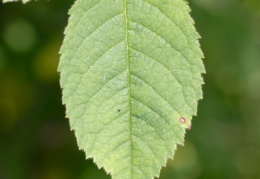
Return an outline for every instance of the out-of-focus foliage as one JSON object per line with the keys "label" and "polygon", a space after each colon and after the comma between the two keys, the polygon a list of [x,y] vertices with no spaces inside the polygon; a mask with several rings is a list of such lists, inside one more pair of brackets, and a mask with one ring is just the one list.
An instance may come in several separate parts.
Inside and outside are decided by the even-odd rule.
{"label": "out-of-focus foliage", "polygon": [[[74,1],[54,0],[50,1],[41,0],[25,4],[19,3],[0,4],[0,158],[0,179],[74,179],[93,178],[102,179],[109,178],[103,170],[98,170],[91,160],[84,161],[84,153],[78,151],[74,135],[69,129],[68,119],[64,119],[65,113],[64,108],[61,104],[61,93],[56,70],[58,58],[58,49],[62,42],[64,29],[67,23],[67,12]],[[161,179],[168,179],[218,178],[255,179],[260,177],[260,92],[260,5],[259,0],[190,0],[192,15],[196,23],[196,27],[202,37],[201,43],[205,56],[204,62],[207,70],[205,77],[204,98],[199,104],[198,116],[193,119],[192,130],[187,132],[185,147],[179,148],[175,155],[174,161],[169,160],[167,167],[162,170]],[[14,39],[24,39],[25,35],[31,40],[25,43],[26,48],[15,43],[9,43]],[[20,30],[20,35],[9,37],[13,26]],[[31,33],[24,32],[28,28]]]}
{"label": "out-of-focus foliage", "polygon": [[[18,0],[3,0],[3,3],[11,2],[20,1]],[[24,3],[26,3],[30,1],[31,0],[20,0],[21,1]]]}

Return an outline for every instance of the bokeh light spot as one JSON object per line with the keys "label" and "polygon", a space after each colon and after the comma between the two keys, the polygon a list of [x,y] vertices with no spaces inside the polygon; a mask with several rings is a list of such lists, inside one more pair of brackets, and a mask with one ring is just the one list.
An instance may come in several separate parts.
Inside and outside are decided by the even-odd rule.
{"label": "bokeh light spot", "polygon": [[59,59],[59,55],[58,53],[61,43],[61,41],[54,39],[56,40],[51,40],[46,46],[41,49],[34,60],[34,63],[33,68],[36,78],[41,81],[46,83],[57,82],[59,77],[58,75],[57,68]]}
{"label": "bokeh light spot", "polygon": [[3,33],[3,37],[8,46],[13,50],[17,52],[26,52],[32,49],[33,47],[36,43],[37,37],[36,33],[35,28],[31,23],[26,20],[22,19],[16,19],[7,24],[5,28]]}

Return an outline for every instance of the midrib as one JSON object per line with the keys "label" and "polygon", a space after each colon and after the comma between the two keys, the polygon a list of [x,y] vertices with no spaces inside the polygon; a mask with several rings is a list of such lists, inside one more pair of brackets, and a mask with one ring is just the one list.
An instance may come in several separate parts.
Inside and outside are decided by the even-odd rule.
{"label": "midrib", "polygon": [[128,0],[125,0],[124,7],[125,31],[125,36],[126,54],[126,60],[127,68],[126,66],[127,74],[127,85],[128,91],[127,89],[128,99],[128,105],[129,111],[128,111],[129,129],[129,135],[130,153],[130,163],[131,167],[130,174],[130,178],[132,178],[132,172],[133,174],[132,167],[132,163],[133,165],[132,158],[132,126],[131,109],[131,94],[130,81],[131,83],[130,76],[130,68],[129,51],[128,34],[128,25],[127,8],[127,4]]}

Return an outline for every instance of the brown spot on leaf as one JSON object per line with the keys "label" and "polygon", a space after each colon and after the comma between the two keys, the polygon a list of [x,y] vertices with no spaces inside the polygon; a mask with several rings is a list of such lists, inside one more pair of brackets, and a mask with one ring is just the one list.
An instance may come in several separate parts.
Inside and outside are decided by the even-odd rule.
{"label": "brown spot on leaf", "polygon": [[179,121],[182,123],[186,123],[186,119],[184,117],[180,117]]}

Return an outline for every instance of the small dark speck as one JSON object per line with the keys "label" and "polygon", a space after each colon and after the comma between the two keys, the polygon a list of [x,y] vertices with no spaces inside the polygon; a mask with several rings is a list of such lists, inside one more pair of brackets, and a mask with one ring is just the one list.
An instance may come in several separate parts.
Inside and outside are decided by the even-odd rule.
{"label": "small dark speck", "polygon": [[121,112],[121,109],[118,109],[118,112]]}

